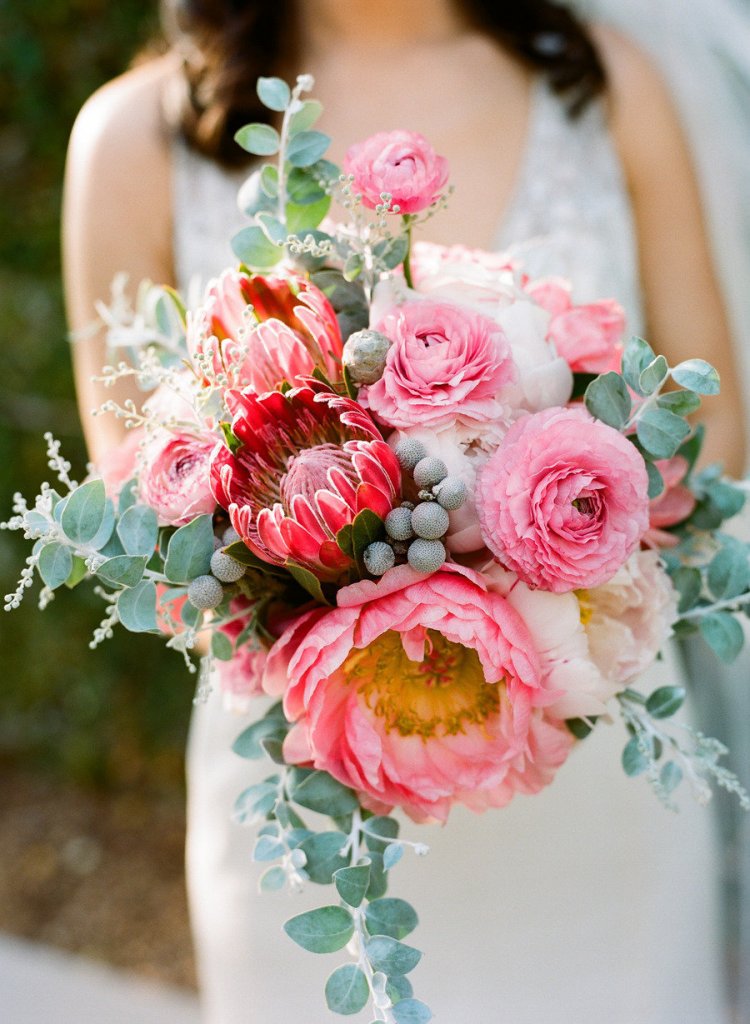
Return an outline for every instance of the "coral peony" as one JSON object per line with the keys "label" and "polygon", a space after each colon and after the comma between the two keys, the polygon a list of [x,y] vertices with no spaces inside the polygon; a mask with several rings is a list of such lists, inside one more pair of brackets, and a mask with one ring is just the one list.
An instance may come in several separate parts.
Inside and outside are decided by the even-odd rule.
{"label": "coral peony", "polygon": [[396,427],[424,426],[433,428],[457,422],[488,422],[499,417],[503,411],[497,397],[502,388],[515,380],[516,370],[507,341],[500,327],[488,318],[452,304],[427,301],[413,301],[401,306],[383,318],[375,328],[392,340],[382,379],[360,391],[360,399],[386,424]]}
{"label": "coral peony", "polygon": [[594,419],[582,409],[553,409],[523,417],[512,426],[499,448],[479,472],[476,494],[484,542],[503,564],[515,571],[525,582],[557,593],[599,585],[609,579],[635,550],[648,526],[648,479],[643,459],[632,444],[616,430]]}
{"label": "coral peony", "polygon": [[200,371],[202,366],[210,369],[213,375],[227,375],[229,386],[240,387],[251,386],[257,391],[275,390],[281,382],[298,383],[319,368],[332,381],[341,380],[341,357],[343,345],[335,312],[323,293],[302,276],[291,274],[281,277],[265,277],[228,269],[209,285],[203,305],[189,318],[187,334],[188,351]]}
{"label": "coral peony", "polygon": [[376,133],[364,141],[350,147],[345,156],[343,170],[354,177],[353,188],[361,194],[363,204],[372,210],[383,202],[381,195],[388,192],[401,214],[415,214],[427,208],[439,199],[445,188],[449,174],[448,164],[445,158],[436,154],[432,147],[422,135],[404,130]]}
{"label": "coral peony", "polygon": [[571,287],[566,281],[551,278],[529,282],[526,287],[528,294],[551,315],[547,337],[555,346],[559,354],[567,360],[572,371],[577,373],[600,374],[621,369],[622,339],[625,327],[625,312],[616,301],[608,299],[582,305],[574,305],[571,298]]}
{"label": "coral peony", "polygon": [[542,686],[535,646],[521,617],[500,595],[488,592],[480,574],[450,564],[428,578],[405,566],[392,570],[377,583],[365,581],[339,591],[339,608],[309,612],[290,627],[270,652],[264,686],[271,693],[284,693],[285,714],[295,723],[284,750],[290,760],[315,765],[360,792],[373,809],[399,805],[417,820],[446,820],[452,804],[458,800],[477,810],[506,804],[516,792],[536,792],[550,781],[572,745],[566,728],[545,718],[544,707],[556,698]]}
{"label": "coral peony", "polygon": [[209,485],[210,458],[216,442],[212,435],[157,429],[144,444],[138,487],[140,501],[156,510],[160,525],[181,526],[201,514],[214,512],[216,504]]}
{"label": "coral peony", "polygon": [[400,500],[401,472],[396,457],[380,435],[371,418],[354,400],[309,387],[258,395],[250,391],[226,391],[227,405],[235,413],[231,428],[238,442],[234,452],[222,446],[216,449],[211,464],[211,484],[218,503],[229,512],[232,524],[247,546],[266,561],[282,565],[289,559],[306,567],[322,579],[336,579],[353,564],[351,558],[338,546],[337,535],[361,510],[370,509],[383,519]]}

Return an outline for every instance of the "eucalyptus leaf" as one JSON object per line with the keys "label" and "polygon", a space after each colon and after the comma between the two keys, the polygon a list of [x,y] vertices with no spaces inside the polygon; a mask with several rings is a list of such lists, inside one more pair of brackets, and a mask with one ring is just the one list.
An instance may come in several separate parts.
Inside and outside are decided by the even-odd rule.
{"label": "eucalyptus leaf", "polygon": [[253,852],[253,860],[257,862],[265,862],[275,860],[284,856],[287,853],[285,844],[279,840],[269,835],[262,835],[257,840]]}
{"label": "eucalyptus leaf", "polygon": [[702,395],[715,395],[720,393],[720,381],[718,371],[703,359],[689,359],[679,364],[670,372],[674,381],[681,386]]}
{"label": "eucalyptus leaf", "polygon": [[630,777],[634,777],[644,772],[648,767],[648,759],[640,749],[637,737],[633,736],[628,742],[623,750],[621,760],[622,766],[626,774]]}
{"label": "eucalyptus leaf", "polygon": [[642,395],[650,395],[659,389],[666,379],[669,372],[669,367],[667,361],[664,356],[659,355],[641,372],[639,380],[639,390]]}
{"label": "eucalyptus leaf", "polygon": [[370,876],[370,864],[362,864],[349,867],[339,868],[333,875],[333,880],[341,899],[350,906],[356,908],[360,906],[369,886]]}
{"label": "eucalyptus leaf", "polygon": [[700,630],[703,637],[720,659],[726,663],[730,663],[735,660],[744,645],[744,634],[741,624],[727,611],[718,611],[701,617],[700,622]]}
{"label": "eucalyptus leaf", "polygon": [[258,883],[258,886],[261,893],[266,893],[277,892],[283,888],[286,882],[286,874],[283,867],[277,865],[268,868],[261,876]]}
{"label": "eucalyptus leaf", "polygon": [[108,497],[105,502],[104,512],[101,524],[96,534],[89,543],[90,547],[98,551],[106,546],[113,534],[115,527],[115,510],[113,501]]}
{"label": "eucalyptus leaf", "polygon": [[366,896],[369,901],[373,901],[385,897],[388,886],[388,876],[383,867],[383,857],[382,853],[374,851],[370,851],[367,856],[370,861],[370,882]]}
{"label": "eucalyptus leaf", "polygon": [[418,925],[418,916],[413,907],[403,899],[386,897],[371,901],[366,907],[365,914],[367,928],[371,935],[385,935],[395,939],[400,940],[409,935]]}
{"label": "eucalyptus leaf", "polygon": [[645,706],[647,711],[653,718],[664,719],[673,716],[681,707],[684,702],[686,694],[684,688],[673,686],[666,686],[656,689],[648,698]]}
{"label": "eucalyptus leaf", "polygon": [[618,373],[610,372],[596,378],[586,389],[584,399],[586,407],[593,416],[615,429],[620,430],[625,426],[630,415],[632,405],[629,393],[622,377]]}
{"label": "eucalyptus leaf", "polygon": [[65,582],[65,586],[70,589],[74,588],[89,574],[84,560],[78,556],[73,556],[71,572]]}
{"label": "eucalyptus leaf", "polygon": [[745,592],[750,584],[750,565],[748,561],[748,550],[745,544],[732,538],[727,538],[722,547],[713,558],[708,568],[707,580],[710,591],[716,600],[728,599],[739,596]]}
{"label": "eucalyptus leaf", "polygon": [[315,172],[315,165],[307,168],[292,168],[286,182],[286,190],[288,201],[293,204],[299,206],[314,204],[327,197],[327,193],[321,186]]}
{"label": "eucalyptus leaf", "polygon": [[361,275],[365,265],[363,256],[358,253],[350,253],[345,261],[343,269],[343,275],[346,282],[353,282]]}
{"label": "eucalyptus leaf", "polygon": [[333,817],[337,817],[353,811],[360,805],[354,791],[339,782],[323,771],[312,771],[300,783],[292,788],[290,796],[296,803],[311,810]]}
{"label": "eucalyptus leaf", "polygon": [[695,412],[700,408],[701,400],[699,396],[693,392],[688,390],[680,390],[661,395],[657,400],[657,406],[668,410],[680,416],[687,416]]}
{"label": "eucalyptus leaf", "polygon": [[432,1013],[427,1005],[418,999],[408,998],[400,1001],[393,1006],[391,1010],[392,1015],[396,1024],[427,1024],[432,1018]]}
{"label": "eucalyptus leaf", "polygon": [[672,581],[680,595],[678,610],[680,614],[693,609],[700,599],[702,590],[702,575],[699,569],[692,567],[679,567],[671,576]]}
{"label": "eucalyptus leaf", "polygon": [[679,765],[673,761],[668,761],[662,767],[659,776],[659,780],[661,785],[667,794],[671,794],[679,785],[683,777],[683,772]]}
{"label": "eucalyptus leaf", "polygon": [[403,975],[407,974],[416,967],[422,956],[420,951],[399,941],[387,935],[376,935],[366,943],[366,953],[374,971],[381,971],[387,975]]}
{"label": "eucalyptus leaf", "polygon": [[211,515],[205,514],[197,517],[189,523],[179,528],[170,538],[164,568],[164,573],[170,581],[177,583],[189,582],[199,576],[208,574],[214,549],[214,536]]}
{"label": "eucalyptus leaf", "polygon": [[330,143],[330,137],[320,132],[307,130],[298,132],[292,136],[287,147],[286,157],[293,167],[306,167],[314,164],[323,157]]}
{"label": "eucalyptus leaf", "polygon": [[341,966],[332,973],[326,982],[325,991],[326,1002],[329,1009],[333,1012],[343,1015],[349,1015],[357,1013],[364,1008],[369,999],[370,989],[366,978],[361,968],[354,963]]}
{"label": "eucalyptus leaf", "polygon": [[309,130],[319,118],[323,111],[323,106],[318,100],[310,99],[302,102],[298,109],[295,110],[290,119],[289,125],[290,135]]}
{"label": "eucalyptus leaf", "polygon": [[293,917],[284,924],[284,930],[290,938],[303,948],[311,952],[318,953],[334,952],[344,947],[354,934],[354,924],[350,912],[344,908],[335,906],[326,906]]}
{"label": "eucalyptus leaf", "polygon": [[661,495],[664,491],[665,486],[663,476],[653,462],[646,460],[646,468],[648,476],[648,497],[651,501]]}
{"label": "eucalyptus leaf", "polygon": [[235,134],[234,139],[245,151],[258,156],[268,156],[276,154],[280,147],[280,137],[278,131],[270,125],[261,123],[251,123],[240,128]]}
{"label": "eucalyptus leaf", "polygon": [[135,478],[130,480],[124,485],[120,491],[118,499],[118,513],[120,516],[129,508],[137,502],[137,481]]}
{"label": "eucalyptus leaf", "polygon": [[97,576],[112,584],[124,587],[133,587],[141,581],[146,567],[147,558],[145,555],[139,556],[122,555],[107,559],[96,571]]}
{"label": "eucalyptus leaf", "polygon": [[340,869],[349,866],[347,860],[340,854],[346,843],[347,838],[342,832],[323,832],[314,834],[302,842],[299,848],[303,850],[307,858],[306,869],[312,882],[319,884],[330,884],[333,878],[333,874]]}
{"label": "eucalyptus leaf", "polygon": [[69,547],[56,541],[44,545],[39,552],[38,571],[45,585],[53,590],[64,584],[71,575],[73,568],[73,556]]}
{"label": "eucalyptus leaf", "polygon": [[60,525],[67,538],[76,545],[87,546],[95,538],[103,523],[106,509],[106,496],[104,482],[100,479],[94,479],[81,485],[71,492],[67,498],[60,519]]}
{"label": "eucalyptus leaf", "polygon": [[268,270],[277,265],[283,255],[283,248],[269,241],[262,229],[255,225],[244,228],[232,237],[231,244],[232,250],[239,260],[254,270]]}
{"label": "eucalyptus leaf", "polygon": [[385,850],[383,854],[383,866],[385,871],[389,871],[402,859],[404,852],[404,846],[400,843],[391,843]]}
{"label": "eucalyptus leaf", "polygon": [[273,164],[264,164],[260,169],[259,174],[261,187],[266,195],[272,199],[278,199],[278,168]]}
{"label": "eucalyptus leaf", "polygon": [[283,79],[276,77],[259,77],[256,86],[256,90],[259,98],[266,107],[274,111],[281,112],[285,111],[291,101],[291,92],[289,87]]}
{"label": "eucalyptus leaf", "polygon": [[262,212],[271,212],[277,210],[277,203],[275,199],[269,196],[262,186],[262,174],[261,170],[256,170],[242,183],[237,196],[237,203],[240,209],[246,216],[253,217]]}
{"label": "eucalyptus leaf", "polygon": [[399,824],[395,818],[384,816],[374,816],[363,822],[363,829],[367,846],[370,851],[376,851],[382,854],[386,847],[392,841],[398,838]]}
{"label": "eucalyptus leaf", "polygon": [[262,212],[257,215],[256,220],[269,242],[277,247],[277,251],[280,251],[277,246],[283,246],[286,242],[289,232],[284,224],[281,223],[272,213],[266,212]]}
{"label": "eucalyptus leaf", "polygon": [[150,632],[157,631],[156,606],[156,587],[153,581],[145,580],[133,587],[122,590],[117,596],[117,612],[119,620],[126,629],[132,632]]}
{"label": "eucalyptus leaf", "polygon": [[289,203],[286,207],[286,214],[287,230],[289,234],[297,235],[304,234],[318,227],[330,210],[331,204],[331,197],[325,194],[316,202],[304,205]]}
{"label": "eucalyptus leaf", "polygon": [[256,760],[264,757],[264,751],[261,743],[264,739],[271,738],[283,739],[286,732],[286,726],[275,718],[265,717],[247,727],[237,738],[232,745],[232,749],[235,754],[246,759]]}
{"label": "eucalyptus leaf", "polygon": [[278,782],[265,781],[246,788],[235,801],[233,811],[233,819],[239,823],[244,823],[258,816],[267,814],[273,807],[278,795]]}
{"label": "eucalyptus leaf", "polygon": [[224,632],[220,630],[213,631],[211,639],[211,652],[214,657],[221,661],[231,661],[234,655],[234,651],[232,642],[229,636]]}
{"label": "eucalyptus leaf", "polygon": [[680,446],[690,432],[690,425],[681,417],[667,410],[658,408],[649,408],[637,419],[636,430],[638,439],[645,449],[656,459],[668,459],[675,455]]}
{"label": "eucalyptus leaf", "polygon": [[622,374],[626,383],[631,389],[640,394],[640,377],[642,372],[655,360],[656,356],[652,348],[644,339],[637,337],[631,337],[626,345],[622,357]]}
{"label": "eucalyptus leaf", "polygon": [[156,512],[149,507],[135,504],[129,507],[122,514],[117,526],[117,534],[124,548],[126,554],[132,556],[151,556],[156,548],[158,537],[158,522]]}

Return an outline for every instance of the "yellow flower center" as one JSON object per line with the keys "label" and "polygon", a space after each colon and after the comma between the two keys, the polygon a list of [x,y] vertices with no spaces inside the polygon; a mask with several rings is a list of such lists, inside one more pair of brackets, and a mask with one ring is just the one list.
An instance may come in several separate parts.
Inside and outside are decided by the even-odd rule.
{"label": "yellow flower center", "polygon": [[348,683],[355,685],[370,710],[383,721],[386,733],[395,730],[402,736],[420,735],[423,739],[455,735],[465,732],[467,726],[482,725],[489,716],[498,712],[501,698],[501,684],[487,684],[477,652],[448,640],[440,633],[428,629],[424,661],[411,661],[403,648],[400,633],[393,631],[386,632],[366,648],[352,650],[341,669]]}
{"label": "yellow flower center", "polygon": [[593,612],[593,607],[590,600],[588,590],[582,589],[574,591],[579,603],[581,625],[586,627],[592,618]]}

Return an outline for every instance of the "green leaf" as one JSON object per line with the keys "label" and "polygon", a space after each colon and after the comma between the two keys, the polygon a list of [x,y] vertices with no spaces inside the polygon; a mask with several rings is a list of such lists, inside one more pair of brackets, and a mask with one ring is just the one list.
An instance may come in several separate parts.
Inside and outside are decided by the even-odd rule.
{"label": "green leaf", "polygon": [[662,766],[659,777],[661,785],[667,794],[671,794],[679,785],[683,777],[683,772],[679,765],[673,761],[668,761]]}
{"label": "green leaf", "polygon": [[372,543],[383,538],[384,534],[383,520],[374,512],[370,509],[362,509],[355,517],[352,523],[352,543],[354,555],[358,563],[362,564],[365,547]]}
{"label": "green leaf", "polygon": [[283,888],[286,882],[286,874],[282,866],[272,866],[265,871],[260,877],[258,885],[261,893],[266,893],[277,892]]}
{"label": "green leaf", "polygon": [[232,250],[239,260],[254,270],[267,270],[276,266],[283,254],[283,248],[270,242],[261,228],[255,225],[244,228],[235,235],[231,241]]}
{"label": "green leaf", "polygon": [[106,498],[103,518],[99,529],[89,544],[90,547],[98,551],[105,547],[112,536],[115,525],[115,513],[114,504],[110,498]]}
{"label": "green leaf", "polygon": [[679,364],[670,372],[674,381],[681,386],[702,395],[715,395],[720,393],[720,381],[718,371],[703,359],[689,359]]}
{"label": "green leaf", "polygon": [[68,577],[65,581],[65,586],[70,589],[74,588],[89,574],[84,560],[78,556],[73,556],[73,563],[71,571]]}
{"label": "green leaf", "polygon": [[647,460],[645,463],[648,476],[648,497],[651,501],[664,492],[664,480],[658,468],[651,462]]}
{"label": "green leaf", "polygon": [[618,430],[622,429],[627,423],[631,410],[631,399],[624,381],[620,375],[612,371],[596,378],[587,388],[584,397],[586,407],[593,416],[610,426]]}
{"label": "green leaf", "polygon": [[397,842],[387,846],[383,854],[383,867],[385,871],[390,871],[402,858],[404,852],[404,848],[402,844]]}
{"label": "green leaf", "polygon": [[46,586],[54,590],[65,583],[70,576],[73,569],[73,556],[69,547],[59,542],[51,542],[42,547],[39,555],[38,570],[41,577]]}
{"label": "green leaf", "polygon": [[327,297],[336,311],[352,307],[366,306],[366,298],[361,284],[346,281],[340,271],[336,270],[326,269],[317,272],[311,275],[311,280]]}
{"label": "green leaf", "polygon": [[220,630],[216,630],[212,635],[211,640],[211,652],[214,657],[221,661],[231,661],[234,655],[234,650],[232,641],[226,633]]}
{"label": "green leaf", "polygon": [[[274,807],[278,794],[278,781],[274,782],[269,780],[251,786],[245,789],[235,801],[233,809],[233,820],[240,824],[244,824],[257,816],[265,815]],[[274,777],[277,781],[279,776],[274,776]]]}
{"label": "green leaf", "polygon": [[346,524],[336,533],[336,542],[340,550],[353,559],[354,554],[352,534],[353,533],[351,524]]}
{"label": "green leaf", "polygon": [[296,110],[290,119],[289,126],[290,135],[309,130],[322,114],[323,110],[323,106],[319,101],[310,99],[302,102],[300,108]]}
{"label": "green leaf", "polygon": [[315,174],[315,166],[308,168],[292,168],[287,180],[287,196],[290,203],[299,206],[314,204],[327,197],[326,192],[321,186]]}
{"label": "green leaf", "polygon": [[277,210],[277,201],[269,196],[263,188],[261,171],[257,170],[250,175],[240,187],[237,198],[238,206],[247,217],[254,218],[261,212],[271,212]]}
{"label": "green leaf", "polygon": [[285,225],[280,222],[274,215],[268,212],[260,212],[256,218],[257,223],[259,224],[268,241],[277,246],[283,246],[286,242],[289,233]]}
{"label": "green leaf", "polygon": [[316,202],[305,205],[300,205],[288,203],[286,207],[286,220],[288,233],[296,235],[304,234],[318,227],[330,210],[331,202],[331,196],[324,195]]}
{"label": "green leaf", "polygon": [[367,928],[371,935],[385,935],[395,939],[400,940],[409,935],[418,925],[418,916],[413,907],[403,899],[395,898],[381,898],[370,902],[365,911]]}
{"label": "green leaf", "polygon": [[281,112],[285,111],[291,100],[291,91],[286,82],[277,77],[259,77],[256,86],[258,96],[263,104],[268,108],[274,111]]}
{"label": "green leaf", "polygon": [[317,131],[301,131],[292,136],[287,147],[286,158],[295,167],[306,167],[312,165],[322,158],[330,143],[330,137]]}
{"label": "green leaf", "polygon": [[331,974],[326,983],[325,994],[327,1006],[333,1012],[343,1015],[350,1015],[361,1011],[369,1000],[370,990],[367,980],[362,970],[358,965],[351,963],[339,967]]}
{"label": "green leaf", "polygon": [[633,736],[628,742],[623,750],[621,760],[623,769],[628,777],[635,777],[645,771],[648,767],[649,762],[647,758],[642,752],[639,746],[637,737]]}
{"label": "green leaf", "polygon": [[292,788],[290,795],[293,800],[300,805],[314,811],[333,817],[338,817],[354,811],[359,805],[358,799],[353,791],[342,784],[323,771],[314,771],[304,777],[300,783]]}
{"label": "green leaf", "polygon": [[267,197],[274,199],[278,199],[278,168],[272,164],[264,164],[259,171],[260,185]]}
{"label": "green leaf", "polygon": [[117,534],[128,556],[151,556],[156,548],[158,537],[158,524],[156,512],[149,507],[142,505],[132,505],[122,514],[117,527]]}
{"label": "green leaf", "polygon": [[304,869],[308,872],[311,881],[317,884],[330,884],[333,878],[333,874],[340,869],[349,866],[347,860],[341,856],[341,851],[346,844],[347,837],[342,832],[324,832],[314,834],[299,845],[308,859]]}
{"label": "green leaf", "polygon": [[680,595],[678,611],[681,614],[693,608],[700,599],[702,590],[702,576],[699,569],[691,567],[680,567],[671,576],[672,581]]}
{"label": "green leaf", "polygon": [[383,867],[383,857],[382,853],[374,851],[370,851],[367,855],[370,862],[370,882],[366,896],[369,901],[373,901],[384,897],[387,891],[388,885],[388,876]]}
{"label": "green leaf", "polygon": [[60,524],[67,538],[75,544],[81,546],[89,545],[99,531],[104,520],[106,507],[106,496],[104,482],[100,479],[95,479],[81,485],[71,492],[67,499],[61,515]]}
{"label": "green leaf", "polygon": [[705,428],[703,424],[698,424],[695,428],[693,434],[680,448],[678,454],[686,460],[691,473],[701,452],[705,436]]}
{"label": "green leaf", "polygon": [[214,551],[214,538],[211,514],[205,514],[197,517],[189,523],[179,528],[170,538],[164,568],[164,573],[170,581],[177,583],[186,583],[198,577],[209,573],[211,557]]}
{"label": "green leaf", "polygon": [[347,257],[343,269],[343,276],[346,282],[351,283],[355,281],[361,274],[365,265],[363,256],[358,253],[350,253]]}
{"label": "green leaf", "polygon": [[333,875],[333,880],[340,896],[349,906],[356,908],[360,906],[369,886],[370,876],[370,867],[368,863],[339,869]]}
{"label": "green leaf", "polygon": [[303,948],[311,952],[318,953],[334,952],[344,947],[354,934],[354,925],[350,912],[344,908],[336,906],[326,906],[293,917],[284,924],[284,930],[290,938]]}
{"label": "green leaf", "polygon": [[283,739],[286,733],[286,726],[276,718],[266,717],[248,726],[237,738],[232,745],[233,752],[242,758],[254,760],[263,758],[265,753],[261,744],[263,740],[270,738]]}
{"label": "green leaf", "polygon": [[118,500],[118,514],[121,516],[128,508],[137,503],[137,479],[131,479],[121,489]]}
{"label": "green leaf", "polygon": [[680,416],[687,416],[695,412],[700,408],[701,402],[700,397],[692,391],[686,390],[681,390],[661,395],[657,400],[657,406],[668,410]]}
{"label": "green leaf", "polygon": [[400,1001],[392,1007],[391,1012],[396,1024],[427,1024],[432,1018],[432,1013],[427,1005],[418,999],[408,998]]}
{"label": "green leaf", "polygon": [[374,970],[388,974],[405,975],[416,967],[422,956],[420,951],[389,936],[382,936],[376,935],[366,943],[366,954]]}
{"label": "green leaf", "polygon": [[649,408],[638,419],[636,426],[636,431],[638,439],[645,449],[656,459],[665,459],[673,456],[690,432],[690,425],[681,417],[665,409]]}
{"label": "green leaf", "polygon": [[252,856],[255,862],[265,862],[275,860],[285,855],[287,851],[284,843],[275,837],[268,835],[261,835],[256,841]]}
{"label": "green leaf", "polygon": [[622,360],[622,374],[627,385],[633,390],[640,394],[640,380],[641,374],[656,358],[654,351],[647,342],[640,338],[634,337],[627,342],[624,350]]}
{"label": "green leaf", "polygon": [[708,568],[707,579],[710,591],[717,600],[729,599],[742,594],[747,590],[750,583],[750,565],[748,561],[748,550],[745,544],[732,538],[726,538],[722,547],[712,560]]}
{"label": "green leaf", "polygon": [[746,501],[745,495],[740,489],[725,481],[718,481],[710,487],[709,494],[710,501],[721,514],[723,519],[731,519],[744,508]]}
{"label": "green leaf", "polygon": [[286,561],[285,567],[299,585],[317,601],[322,604],[330,604],[323,591],[320,580],[309,570],[291,561]]}
{"label": "green leaf", "polygon": [[705,615],[700,620],[700,631],[704,638],[720,659],[726,663],[730,663],[735,660],[744,645],[744,633],[740,624],[729,612],[719,611]]}
{"label": "green leaf", "polygon": [[402,234],[390,239],[385,240],[374,247],[373,253],[382,263],[388,269],[394,269],[402,264],[408,253],[409,249],[409,238],[407,234]]}
{"label": "green leaf", "polygon": [[639,380],[639,390],[642,395],[650,395],[659,389],[666,379],[669,372],[669,367],[667,361],[664,356],[659,355],[641,372]]}
{"label": "green leaf", "polygon": [[276,154],[280,147],[280,137],[278,131],[270,125],[261,123],[251,123],[240,128],[235,134],[234,139],[242,148],[253,155],[268,156]]}
{"label": "green leaf", "polygon": [[148,632],[157,631],[156,606],[156,587],[153,581],[145,580],[131,588],[125,589],[120,592],[117,599],[117,612],[120,621],[125,628],[132,632]]}
{"label": "green leaf", "polygon": [[[593,724],[590,724],[589,721],[579,718],[566,719],[565,724],[574,737],[580,740],[585,739],[593,730]],[[590,722],[595,723],[596,719],[594,717]]]}
{"label": "green leaf", "polygon": [[399,824],[396,819],[384,816],[375,816],[366,820],[363,824],[363,831],[368,849],[382,854],[389,843],[398,838]]}
{"label": "green leaf", "polygon": [[142,580],[148,556],[132,556],[124,555],[111,558],[104,562],[96,571],[96,575],[112,584],[125,587],[134,587]]}
{"label": "green leaf", "polygon": [[394,1004],[403,999],[411,998],[413,995],[413,987],[409,979],[404,976],[394,975],[389,978],[386,987],[386,992]]}
{"label": "green leaf", "polygon": [[266,574],[281,576],[285,576],[286,572],[282,567],[266,562],[258,557],[241,541],[237,541],[222,550],[236,560],[246,566],[260,571]]}
{"label": "green leaf", "polygon": [[227,449],[234,455],[243,447],[243,443],[235,434],[229,421],[220,421],[219,424]]}
{"label": "green leaf", "polygon": [[659,688],[649,695],[645,705],[646,710],[653,718],[662,719],[672,717],[681,707],[684,702],[686,694],[684,688],[673,686],[665,686]]}

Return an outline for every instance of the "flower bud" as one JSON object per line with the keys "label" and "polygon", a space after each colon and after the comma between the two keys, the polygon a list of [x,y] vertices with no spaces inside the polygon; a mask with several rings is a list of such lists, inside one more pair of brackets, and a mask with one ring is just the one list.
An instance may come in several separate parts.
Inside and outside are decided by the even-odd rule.
{"label": "flower bud", "polygon": [[395,555],[390,545],[385,542],[379,541],[368,545],[364,552],[364,561],[367,571],[374,576],[381,576],[395,565]]}
{"label": "flower bud", "polygon": [[373,384],[382,377],[387,355],[391,342],[384,334],[370,329],[364,329],[351,334],[344,346],[342,360],[344,366],[348,371],[351,378],[356,384]]}

